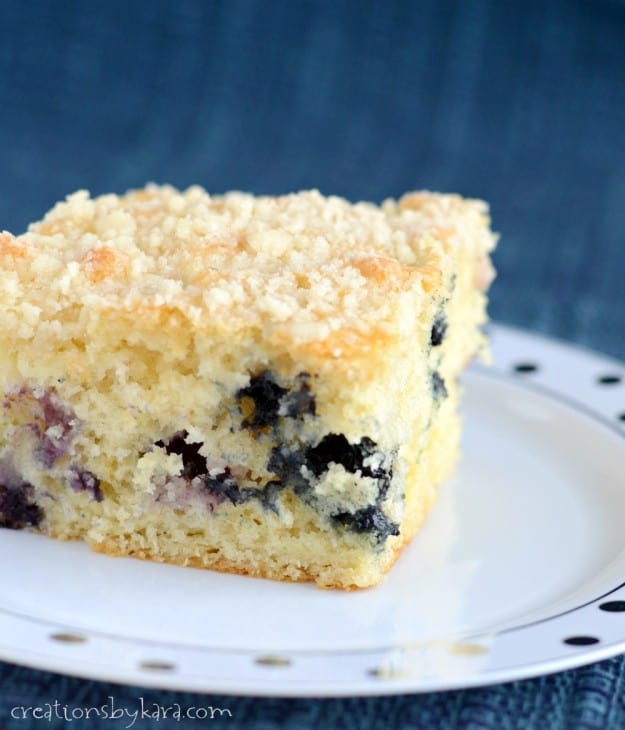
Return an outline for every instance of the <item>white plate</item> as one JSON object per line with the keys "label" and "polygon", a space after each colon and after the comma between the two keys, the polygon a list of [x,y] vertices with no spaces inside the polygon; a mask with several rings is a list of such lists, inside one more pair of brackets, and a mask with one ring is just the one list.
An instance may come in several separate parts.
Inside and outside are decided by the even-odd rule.
{"label": "white plate", "polygon": [[74,675],[141,685],[203,691],[286,696],[361,695],[426,691],[479,685],[538,675],[609,657],[625,650],[625,365],[606,358],[516,330],[492,326],[494,367],[474,367],[466,376],[464,459],[455,478],[441,488],[439,500],[424,528],[379,588],[353,593],[322,591],[308,585],[286,584],[91,554],[84,545],[60,543],[22,532],[0,529],[0,656],[6,660]]}

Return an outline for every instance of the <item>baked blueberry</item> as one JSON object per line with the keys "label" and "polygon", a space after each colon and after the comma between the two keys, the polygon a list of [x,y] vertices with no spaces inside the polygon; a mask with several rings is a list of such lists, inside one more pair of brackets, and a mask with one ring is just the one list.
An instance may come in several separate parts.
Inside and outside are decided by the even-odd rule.
{"label": "baked blueberry", "polygon": [[262,489],[240,487],[227,466],[224,471],[216,475],[205,475],[204,480],[204,486],[219,503],[227,499],[234,505],[239,505],[254,499],[259,500],[264,508],[277,512],[275,504],[278,493],[283,485],[277,481],[269,481]]}
{"label": "baked blueberry", "polygon": [[306,415],[314,416],[316,412],[316,406],[315,399],[310,387],[310,377],[309,373],[303,372],[298,374],[296,381],[298,387],[288,391],[283,395],[280,401],[279,411],[279,415],[293,418],[302,417]]}
{"label": "baked blueberry", "polygon": [[0,527],[15,529],[21,529],[25,527],[38,527],[44,516],[43,510],[35,503],[31,501],[33,490],[33,486],[25,481],[19,484],[8,486],[0,483]]}
{"label": "baked blueberry", "polygon": [[206,458],[198,453],[203,444],[197,442],[187,443],[188,431],[183,431],[174,435],[166,442],[159,440],[155,445],[166,450],[167,454],[175,453],[183,457],[183,468],[181,475],[190,481],[196,477],[202,477],[203,486],[219,503],[227,499],[234,505],[241,504],[251,499],[259,499],[265,507],[276,511],[275,500],[277,493],[282,487],[282,482],[276,480],[268,482],[264,489],[249,488],[241,487],[227,466],[221,471],[217,473],[209,472]]}
{"label": "baked blueberry", "polygon": [[357,446],[350,443],[344,435],[331,433],[323,437],[316,446],[308,448],[306,452],[306,464],[313,474],[318,477],[327,470],[331,463],[340,464],[349,472],[354,472],[363,466],[360,452]]}
{"label": "baked blueberry", "polygon": [[204,477],[204,486],[213,496],[217,497],[220,502],[223,499],[228,499],[235,505],[247,500],[249,497],[244,497],[235,478],[231,474],[230,470],[227,466],[224,471],[215,475],[206,474]]}
{"label": "baked blueberry", "polygon": [[297,448],[291,448],[285,445],[281,445],[272,449],[268,462],[268,470],[276,474],[282,484],[287,484],[291,486],[295,493],[301,496],[307,492],[310,487],[310,482],[302,475],[302,467],[308,466],[305,454],[305,452]]}
{"label": "baked blueberry", "polygon": [[331,463],[340,464],[349,472],[353,473],[360,471],[362,476],[380,479],[390,478],[390,471],[379,467],[373,469],[364,463],[368,458],[378,452],[377,444],[368,437],[364,437],[356,444],[350,443],[344,435],[331,433],[325,436],[317,445],[306,450],[306,466],[318,477],[327,470]]}
{"label": "baked blueberry", "polygon": [[245,397],[253,400],[253,410],[251,414],[244,418],[242,424],[245,428],[256,429],[275,424],[278,419],[282,398],[288,391],[279,385],[270,371],[266,370],[251,377],[249,385],[237,391],[237,398],[240,404]]}
{"label": "baked blueberry", "polygon": [[431,375],[431,386],[433,398],[436,400],[440,400],[447,397],[448,394],[446,385],[444,380],[438,371],[433,371]]}
{"label": "baked blueberry", "polygon": [[276,505],[276,501],[283,488],[283,483],[279,480],[272,480],[268,482],[262,490],[255,490],[257,498],[261,500],[263,507],[272,511],[277,514],[278,512]]}
{"label": "baked blueberry", "polygon": [[276,426],[280,417],[295,418],[301,418],[307,415],[315,415],[316,408],[315,399],[310,387],[310,374],[305,372],[298,373],[293,389],[286,389],[278,384],[273,374],[266,370],[251,377],[250,384],[236,393],[242,412],[246,411],[243,405],[243,398],[251,399],[253,406],[252,412],[244,418],[242,425],[246,428],[256,429],[268,426]]}
{"label": "baked blueberry", "polygon": [[354,532],[361,533],[370,533],[375,535],[377,543],[383,543],[390,535],[399,535],[399,526],[395,523],[390,521],[379,506],[370,505],[355,512],[343,512],[333,515],[332,519],[337,523]]}
{"label": "baked blueberry", "polygon": [[100,481],[91,471],[82,470],[76,465],[71,465],[68,476],[70,487],[76,492],[86,491],[95,501],[100,502],[103,500],[103,494],[100,485]]}
{"label": "baked blueberry", "polygon": [[68,452],[75,434],[76,416],[57,402],[54,392],[48,389],[40,396],[36,398],[41,408],[42,422],[39,426],[39,433],[40,442],[36,452],[37,458],[45,468],[51,468],[59,458]]}
{"label": "baked blueberry", "polygon": [[206,475],[208,470],[206,458],[199,453],[199,451],[203,444],[195,442],[191,443],[187,443],[188,431],[183,431],[174,435],[166,442],[160,440],[155,443],[155,445],[166,450],[167,454],[177,454],[182,457],[183,465],[182,476],[191,479],[197,476]]}
{"label": "baked blueberry", "polygon": [[445,312],[442,310],[437,313],[432,326],[430,339],[431,345],[435,347],[441,345],[444,339],[447,329],[448,324]]}
{"label": "baked blueberry", "polygon": [[272,450],[267,468],[279,477],[278,488],[289,485],[300,498],[315,507],[319,500],[311,489],[311,482],[303,475],[307,470],[319,478],[329,467],[331,463],[339,464],[352,473],[360,472],[362,476],[378,480],[378,493],[374,504],[352,513],[342,512],[332,517],[333,522],[353,531],[375,533],[377,542],[383,542],[389,535],[398,534],[398,526],[387,519],[380,506],[388,491],[392,476],[392,468],[364,466],[364,462],[370,457],[378,452],[377,444],[370,438],[364,437],[356,444],[351,444],[343,434],[328,434],[315,447],[299,448],[290,448],[283,445]]}

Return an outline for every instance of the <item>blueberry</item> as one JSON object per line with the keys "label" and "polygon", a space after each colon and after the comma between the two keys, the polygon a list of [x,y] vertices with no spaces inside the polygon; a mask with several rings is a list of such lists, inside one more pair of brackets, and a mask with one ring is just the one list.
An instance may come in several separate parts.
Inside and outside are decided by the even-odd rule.
{"label": "blueberry", "polygon": [[318,477],[329,468],[330,463],[340,464],[349,472],[355,472],[362,464],[357,447],[351,444],[343,434],[334,434],[332,433],[325,436],[316,446],[308,448],[306,452],[306,464],[311,471]]}
{"label": "blueberry", "polygon": [[206,474],[204,477],[204,486],[213,496],[217,497],[219,501],[226,499],[230,500],[233,506],[247,500],[242,498],[242,493],[235,478],[231,474],[230,470],[227,466],[224,471],[216,475],[210,475]]}
{"label": "blueberry", "polygon": [[272,480],[267,482],[263,490],[258,493],[258,490],[255,490],[257,498],[261,500],[264,507],[272,511],[277,514],[276,501],[283,488],[283,483],[279,480]]}
{"label": "blueberry", "polygon": [[378,451],[376,443],[368,437],[363,437],[358,444],[351,444],[343,434],[331,434],[325,436],[316,446],[308,448],[306,452],[306,466],[318,477],[329,468],[330,463],[340,464],[349,472],[353,473],[360,471],[362,476],[380,479],[390,478],[390,472],[380,467],[374,469],[364,465],[365,460]]}
{"label": "blueberry", "polygon": [[44,393],[38,400],[42,407],[45,423],[47,428],[61,425],[64,433],[72,429],[72,421],[76,419],[73,414],[58,403],[56,394],[52,391],[48,389]]}
{"label": "blueberry", "polygon": [[31,501],[33,490],[32,484],[25,482],[10,486],[0,485],[0,527],[15,529],[21,529],[25,527],[38,527],[44,516],[43,510],[35,503]]}
{"label": "blueberry", "polygon": [[236,479],[232,474],[230,468],[226,466],[223,470],[217,473],[208,473],[207,459],[198,453],[203,444],[195,442],[187,444],[188,432],[183,431],[174,435],[166,442],[161,440],[157,441],[155,445],[166,450],[167,454],[175,453],[182,456],[183,464],[182,476],[190,481],[196,477],[200,477],[204,488],[220,503],[227,499],[234,505],[238,505],[253,499],[259,499],[264,507],[276,511],[275,504],[278,489],[282,489],[282,482],[275,480],[269,481],[264,489],[248,488],[240,487]]}
{"label": "blueberry", "polygon": [[306,463],[305,453],[301,449],[295,448],[290,448],[283,445],[272,449],[268,462],[268,470],[276,474],[282,484],[288,484],[293,490],[297,494],[301,496],[309,490],[310,486],[309,481],[302,475],[302,468]]}
{"label": "blueberry", "polygon": [[259,500],[264,508],[277,512],[275,504],[277,496],[282,487],[281,483],[274,480],[267,483],[264,489],[248,488],[240,487],[227,466],[224,471],[216,475],[205,475],[204,480],[204,486],[211,495],[217,498],[218,503],[227,499],[234,505],[239,505],[254,499]]}
{"label": "blueberry", "polygon": [[[48,389],[37,400],[41,408],[43,419],[43,424],[40,430],[40,442],[36,451],[36,455],[41,464],[46,468],[51,468],[59,457],[68,452],[75,434],[75,414],[57,403],[55,393]],[[49,429],[54,429],[54,435],[49,435]]]}
{"label": "blueberry", "polygon": [[[392,467],[386,468],[379,466],[375,468],[368,466],[364,466],[364,461],[369,457],[379,452],[377,444],[368,437],[363,437],[358,444],[361,456],[360,466],[359,467],[363,476],[380,480],[385,483],[384,492],[381,496],[384,496],[392,478]],[[380,488],[382,489],[382,484]]]}
{"label": "blueberry", "polygon": [[315,399],[310,387],[310,375],[304,371],[298,374],[293,388],[289,390],[279,385],[271,371],[265,370],[260,373],[251,377],[250,384],[236,393],[240,404],[245,397],[253,401],[254,411],[242,421],[243,428],[258,429],[267,426],[276,426],[280,417],[295,418],[301,418],[307,415],[315,416],[316,408]]}
{"label": "blueberry", "polygon": [[379,471],[383,473],[380,476],[374,477],[378,479],[378,502],[383,501],[387,494],[390,487],[391,482],[392,478],[392,468],[387,471],[377,470],[372,474],[375,474]]}
{"label": "blueberry", "polygon": [[446,385],[444,380],[441,375],[437,371],[433,371],[431,375],[431,387],[432,395],[435,400],[439,400],[447,397],[448,394]]}
{"label": "blueberry", "polygon": [[191,443],[187,443],[188,431],[182,431],[169,439],[166,443],[161,440],[157,441],[155,445],[165,449],[167,454],[177,454],[182,457],[183,465],[182,475],[190,480],[197,476],[202,476],[206,474],[208,470],[206,458],[199,453],[199,451],[203,444],[195,442]]}
{"label": "blueberry", "polygon": [[242,424],[245,428],[256,429],[275,424],[279,415],[281,400],[287,390],[278,385],[270,371],[266,370],[251,377],[249,385],[237,391],[237,398],[240,402],[244,398],[249,398],[253,401],[254,409],[251,415],[244,419]]}
{"label": "blueberry", "polygon": [[303,466],[318,478],[328,469],[331,463],[339,464],[352,473],[359,471],[363,476],[378,480],[378,492],[375,503],[352,513],[342,512],[332,516],[333,522],[355,532],[374,534],[378,543],[383,542],[390,535],[400,534],[398,525],[389,521],[380,506],[388,491],[392,477],[392,468],[364,466],[364,462],[371,456],[379,451],[376,443],[368,437],[363,437],[358,444],[351,444],[343,434],[328,434],[315,446],[291,448],[284,445],[272,449],[267,468],[279,477],[277,488],[290,487],[300,498],[315,507],[318,500],[311,488],[310,482],[302,473]]}
{"label": "blueberry", "polygon": [[306,415],[314,416],[316,413],[316,405],[314,396],[311,391],[309,382],[311,377],[306,371],[298,374],[297,378],[298,388],[286,392],[280,400],[279,415],[293,418],[302,417]]}
{"label": "blueberry", "polygon": [[55,438],[54,440],[46,437],[42,437],[40,445],[36,448],[36,456],[41,465],[48,469],[52,467],[58,458],[66,453],[67,449],[66,445],[59,443]]}
{"label": "blueberry", "polygon": [[370,505],[355,512],[343,512],[333,515],[333,521],[356,533],[369,533],[374,534],[378,543],[383,543],[390,535],[399,535],[399,526],[395,523],[389,520],[379,506]]}
{"label": "blueberry", "polygon": [[444,339],[448,325],[446,316],[444,310],[441,310],[436,316],[432,326],[430,339],[431,345],[435,347],[441,345]]}
{"label": "blueberry", "polygon": [[103,500],[103,494],[100,485],[100,481],[92,472],[83,470],[75,465],[71,465],[69,475],[69,486],[76,492],[86,491],[95,501],[100,502]]}

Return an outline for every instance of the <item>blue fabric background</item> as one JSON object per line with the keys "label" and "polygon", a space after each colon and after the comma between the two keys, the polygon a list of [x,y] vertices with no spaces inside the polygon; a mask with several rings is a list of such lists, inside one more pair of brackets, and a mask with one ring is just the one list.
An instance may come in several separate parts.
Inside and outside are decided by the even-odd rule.
{"label": "blue fabric background", "polygon": [[[615,0],[497,2],[493,0],[427,0],[423,2],[311,1],[91,0],[4,0],[0,5],[0,227],[18,232],[69,191],[88,187],[94,194],[140,186],[149,180],[179,184],[201,183],[212,192],[236,188],[271,194],[309,187],[355,199],[379,200],[417,187],[453,191],[490,200],[495,227],[503,236],[495,259],[500,275],[492,294],[492,318],[556,335],[625,359],[625,3]],[[623,660],[615,659],[588,668],[506,686],[412,697],[311,701],[209,698],[212,705],[232,708],[234,719],[209,725],[268,730],[272,728],[625,728]],[[64,698],[85,705],[113,694],[120,703],[140,696],[190,704],[208,699],[76,680],[0,664],[0,727],[30,728],[6,714],[10,706]]]}

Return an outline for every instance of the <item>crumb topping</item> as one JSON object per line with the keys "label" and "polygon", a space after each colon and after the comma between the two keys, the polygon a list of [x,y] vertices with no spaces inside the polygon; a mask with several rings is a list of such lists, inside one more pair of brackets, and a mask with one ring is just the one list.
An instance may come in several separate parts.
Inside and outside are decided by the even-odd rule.
{"label": "crumb topping", "polygon": [[66,318],[79,319],[84,309],[134,312],[138,318],[154,315],[154,310],[176,311],[198,328],[224,327],[229,330],[276,327],[303,341],[329,338],[333,332],[363,332],[392,318],[395,298],[405,291],[426,292],[438,283],[443,259],[456,246],[468,246],[485,255],[494,245],[486,205],[481,201],[424,192],[386,201],[380,206],[350,202],[311,191],[277,197],[259,197],[237,192],[212,197],[197,185],[181,192],[169,186],[148,185],[145,189],[93,198],[85,191],[73,193],[20,236],[0,232],[0,305],[5,317],[12,313],[23,337],[43,322],[50,328]]}

